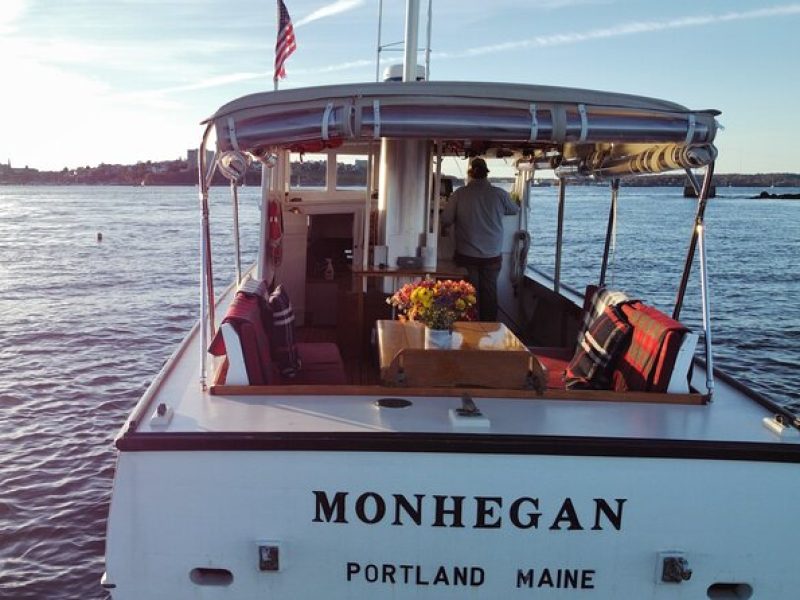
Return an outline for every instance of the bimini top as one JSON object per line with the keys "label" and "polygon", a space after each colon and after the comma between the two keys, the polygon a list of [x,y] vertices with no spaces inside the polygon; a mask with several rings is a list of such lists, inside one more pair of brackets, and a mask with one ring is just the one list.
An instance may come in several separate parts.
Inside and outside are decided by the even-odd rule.
{"label": "bimini top", "polygon": [[354,142],[362,143],[383,138],[437,140],[448,154],[495,152],[500,156],[514,155],[545,159],[554,165],[572,166],[580,174],[617,175],[658,172],[703,166],[715,160],[716,110],[693,111],[675,103],[638,96],[580,89],[503,83],[419,81],[335,85],[251,94],[226,104],[204,123],[214,124],[218,151],[244,151],[260,157],[281,148],[299,152],[318,151]]}

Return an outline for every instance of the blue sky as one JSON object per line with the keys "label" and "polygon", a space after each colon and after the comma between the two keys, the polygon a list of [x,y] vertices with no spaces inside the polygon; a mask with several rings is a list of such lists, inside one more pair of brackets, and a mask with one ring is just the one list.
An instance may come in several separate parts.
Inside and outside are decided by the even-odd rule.
{"label": "blue sky", "polygon": [[[4,90],[0,97],[0,161],[44,169],[179,158],[200,142],[200,121],[226,102],[242,95],[270,89],[276,22],[276,0],[241,3],[216,0],[3,0],[0,10],[0,75]],[[800,131],[798,67],[800,57],[800,3],[699,0],[433,0],[431,78],[441,80],[490,80],[603,89],[663,98],[694,108],[718,108],[724,130],[718,136],[718,172],[800,172]],[[285,87],[375,80],[378,0],[284,0],[296,26],[298,49],[287,61]],[[384,0],[383,43],[401,41],[405,0]],[[387,62],[403,61],[399,51],[383,54]],[[427,0],[422,0],[424,33]]]}

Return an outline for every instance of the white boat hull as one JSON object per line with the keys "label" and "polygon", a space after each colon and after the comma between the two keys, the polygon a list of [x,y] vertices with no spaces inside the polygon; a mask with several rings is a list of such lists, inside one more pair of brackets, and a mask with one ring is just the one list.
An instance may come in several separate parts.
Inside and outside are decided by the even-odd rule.
{"label": "white boat hull", "polygon": [[[800,484],[800,473],[794,464],[719,460],[583,456],[335,451],[197,451],[121,452],[109,520],[106,582],[116,600],[148,598],[496,598],[500,597],[701,598],[716,590],[720,597],[789,598],[797,592],[789,573],[796,572],[797,521],[778,516],[791,514]],[[678,583],[661,582],[663,557],[672,554],[685,559],[692,578]],[[279,547],[278,571],[259,570],[259,545]]]}

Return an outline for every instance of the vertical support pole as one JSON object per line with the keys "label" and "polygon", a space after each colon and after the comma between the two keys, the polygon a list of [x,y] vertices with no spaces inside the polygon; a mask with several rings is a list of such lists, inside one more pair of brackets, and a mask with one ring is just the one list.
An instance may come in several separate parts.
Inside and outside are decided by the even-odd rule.
{"label": "vertical support pole", "polygon": [[711,162],[707,167],[702,187],[698,196],[698,202],[694,225],[688,249],[683,272],[676,298],[675,306],[673,311],[672,318],[676,320],[680,320],[680,315],[695,253],[698,236],[698,225],[702,226],[708,197],[713,176],[715,163]]}
{"label": "vertical support pole", "polygon": [[199,197],[201,208],[201,249],[200,305],[201,343],[200,379],[201,388],[205,390],[207,386],[207,351],[210,333],[214,333],[214,298],[211,256],[209,216],[209,190],[212,170],[206,176],[205,153],[205,148],[208,136],[211,130],[211,123],[207,127],[198,150],[198,163]]}
{"label": "vertical support pole", "polygon": [[556,293],[560,293],[561,263],[563,240],[563,231],[565,203],[566,181],[564,177],[559,178],[558,203],[557,232],[554,275],[554,286],[553,288]]}
{"label": "vertical support pole", "polygon": [[425,53],[425,79],[430,82],[430,60],[431,50],[432,28],[432,0],[428,0],[427,23],[427,39]]}
{"label": "vertical support pole", "polygon": [[710,317],[710,305],[709,290],[707,272],[707,263],[705,237],[705,227],[702,223],[697,225],[697,236],[700,253],[700,271],[701,283],[702,315],[705,343],[706,373],[706,385],[709,396],[713,395],[714,387],[711,328]]}
{"label": "vertical support pole", "polygon": [[271,171],[274,165],[274,157],[266,157],[262,165],[261,192],[261,215],[259,241],[259,247],[257,263],[256,276],[258,280],[267,282],[271,277],[270,261],[268,251],[268,235],[269,221],[268,210],[271,182]]}
{"label": "vertical support pole", "polygon": [[233,215],[233,224],[235,260],[235,267],[237,286],[241,281],[242,277],[241,266],[240,239],[239,212],[239,204],[238,193],[235,181],[230,180]]}
{"label": "vertical support pole", "polygon": [[530,197],[533,178],[535,171],[533,165],[531,165],[531,169],[524,172],[520,197],[520,208],[518,228],[523,231],[528,231],[528,212],[530,204]]}
{"label": "vertical support pole", "polygon": [[[373,178],[372,173],[375,161],[374,154],[374,146],[371,141],[368,148],[367,165],[367,178],[365,196],[362,251],[362,257],[361,266],[364,271],[369,267],[369,257],[371,226],[372,202]],[[361,277],[361,284],[358,291],[360,293],[366,293],[366,279]]]}
{"label": "vertical support pole", "polygon": [[[201,363],[200,382],[202,389],[206,390],[207,368],[207,351],[210,336],[208,320],[208,310],[206,288],[206,274],[208,257],[206,251],[205,234],[203,233],[200,244],[201,258],[200,287],[200,312],[201,334]],[[205,233],[205,223],[207,219],[208,189],[203,189],[201,182],[201,189],[199,195],[201,206],[201,230]]]}
{"label": "vertical support pole", "polygon": [[616,226],[617,204],[619,187],[620,181],[618,177],[611,181],[611,200],[605,241],[603,258],[598,286],[604,287],[611,246]]}
{"label": "vertical support pole", "polygon": [[404,54],[404,68],[403,81],[416,81],[416,76],[418,37],[419,13],[419,0],[406,0],[406,7],[405,39]]}
{"label": "vertical support pole", "polygon": [[380,83],[380,58],[382,50],[381,44],[382,24],[383,0],[379,0],[378,13],[378,27],[377,40],[376,63],[376,72],[375,81]]}
{"label": "vertical support pole", "polygon": [[439,215],[441,188],[441,179],[443,158],[441,153],[442,145],[437,139],[434,143],[435,151],[435,159],[436,163],[434,172],[433,195],[431,211],[432,213],[432,221],[427,231],[433,234],[438,241],[439,219]]}
{"label": "vertical support pole", "polygon": [[425,243],[424,266],[427,268],[435,268],[438,262],[438,242],[440,222],[440,205],[441,183],[442,164],[443,160],[441,154],[442,146],[439,140],[434,140],[435,164],[433,175],[432,195],[428,211],[426,213]]}

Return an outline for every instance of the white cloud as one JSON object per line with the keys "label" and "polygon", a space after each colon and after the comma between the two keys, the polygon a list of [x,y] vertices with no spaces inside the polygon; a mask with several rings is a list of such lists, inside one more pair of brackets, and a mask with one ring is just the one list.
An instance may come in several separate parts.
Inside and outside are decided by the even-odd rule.
{"label": "white cloud", "polygon": [[265,71],[263,72],[248,72],[232,73],[224,75],[211,77],[194,82],[155,90],[128,93],[128,97],[152,97],[188,91],[193,91],[212,88],[241,82],[261,79],[266,84],[271,82],[272,74]]}
{"label": "white cloud", "polygon": [[22,15],[26,8],[26,0],[3,0],[2,7],[0,10],[0,33],[6,34],[16,30],[15,23]]}
{"label": "white cloud", "polygon": [[294,23],[294,27],[301,27],[311,22],[339,14],[352,10],[364,4],[364,0],[336,0],[336,1],[315,10],[307,16]]}
{"label": "white cloud", "polygon": [[586,32],[564,33],[538,37],[473,48],[463,52],[435,52],[436,58],[459,58],[517,50],[525,48],[539,48],[580,43],[598,39],[612,38],[621,36],[710,25],[717,23],[793,15],[800,14],[800,3],[739,12],[732,12],[716,15],[705,15],[658,21],[643,21],[624,23],[614,27],[591,30]]}

